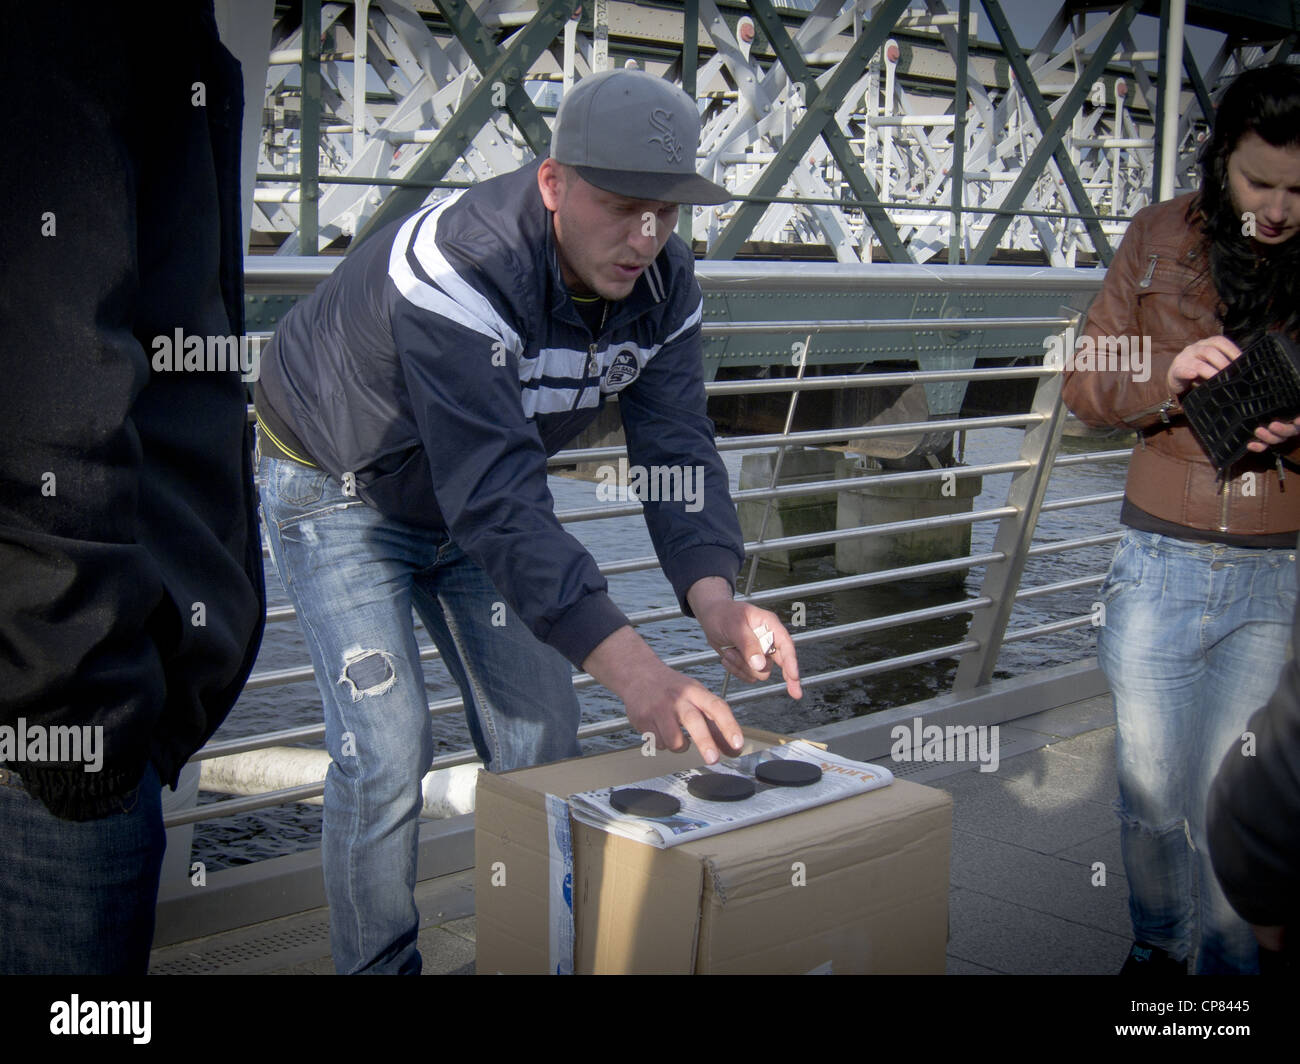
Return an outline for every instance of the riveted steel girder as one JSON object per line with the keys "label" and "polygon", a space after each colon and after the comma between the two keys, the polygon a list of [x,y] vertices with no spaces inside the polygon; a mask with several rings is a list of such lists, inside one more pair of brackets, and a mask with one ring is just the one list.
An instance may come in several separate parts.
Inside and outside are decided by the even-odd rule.
{"label": "riveted steel girder", "polygon": [[[513,37],[509,46],[483,73],[478,83],[424,151],[408,176],[411,181],[428,183],[439,180],[464,150],[472,137],[498,109],[493,96],[499,97],[498,83],[505,85],[508,91],[518,86],[524,75],[560,32],[572,9],[573,0],[539,0],[537,12],[527,25]],[[427,196],[427,188],[399,188],[389,195],[357,238],[359,242],[391,222],[417,209]],[[467,5],[466,0],[438,0],[440,8],[452,13]]]}
{"label": "riveted steel girder", "polygon": [[[485,71],[492,65],[495,51],[494,42],[468,3],[445,0],[435,0],[442,14],[471,59],[480,70]],[[516,81],[508,90],[504,106],[531,149],[539,157],[549,152],[550,129],[542,116],[527,95],[520,82]]]}
{"label": "riveted steel girder", "polygon": [[865,63],[883,43],[898,16],[908,6],[909,0],[883,0],[876,10],[870,23],[839,63],[825,87],[817,94],[815,103],[811,96],[816,86],[808,81],[809,108],[773,160],[769,163],[749,194],[755,198],[747,201],[740,207],[708,254],[710,259],[724,259],[733,257],[760,219],[767,206],[762,197],[778,196],[797,160],[823,132],[827,124],[834,121],[835,101],[843,99],[848,89],[858,78]]}
{"label": "riveted steel girder", "polygon": [[1210,94],[1197,66],[1189,44],[1184,39],[1183,56],[1185,70],[1191,83],[1202,113],[1208,119],[1214,115],[1214,107]]}
{"label": "riveted steel girder", "polygon": [[300,154],[300,178],[301,204],[299,216],[299,231],[306,253],[314,255],[317,251],[319,183],[318,185],[321,100],[320,58],[321,54],[321,0],[304,0],[301,41],[303,94],[301,118],[301,132],[303,148]]}
{"label": "riveted steel girder", "polygon": [[[1154,54],[1135,45],[1131,0],[1122,19],[1080,21],[1077,12],[1118,8],[1125,0],[1050,0],[1057,13],[1032,49],[1022,52],[997,0],[979,6],[969,0],[925,0],[923,11],[866,0],[822,0],[801,10],[762,0],[746,8],[731,0],[607,0],[610,64],[637,64],[702,96],[701,170],[751,201],[682,212],[681,235],[703,242],[711,258],[731,258],[749,245],[764,253],[832,255],[845,263],[871,259],[873,241],[894,261],[978,261],[1041,255],[1060,267],[1094,251],[1107,262],[1129,216],[1152,199],[1157,109]],[[306,19],[320,24],[304,34],[291,11],[272,45],[263,149],[251,225],[260,234],[286,234],[278,254],[290,255],[363,232],[416,208],[433,188],[487,180],[545,151],[565,58],[558,36],[571,27],[567,49],[581,76],[595,63],[593,27],[568,21],[569,5],[547,26],[548,2],[536,0],[369,0],[358,25],[348,3],[310,0]],[[1294,42],[1257,18],[1253,35],[1225,16],[1218,21],[1227,38],[1214,61],[1195,63],[1188,43],[1182,47],[1177,175],[1182,191],[1194,184],[1193,161],[1213,93],[1243,68],[1284,58]],[[999,30],[996,47],[976,37],[981,16]],[[757,32],[743,34],[736,20],[748,12]],[[1188,24],[1196,24],[1202,5],[1188,3]],[[1142,0],[1143,15],[1159,9],[1158,0]],[[507,59],[524,34],[535,38]],[[874,32],[873,52],[860,38]]]}
{"label": "riveted steel girder", "polygon": [[[1108,264],[1113,254],[1096,212],[1061,140],[1087,95],[1094,80],[1099,76],[1140,7],[1140,0],[1129,0],[1113,17],[1112,23],[1078,79],[1062,102],[1055,118],[1051,117],[998,0],[981,0],[1016,76],[1018,86],[1025,97],[1042,132],[1042,138],[1003,201],[1002,207],[1011,212],[1022,205],[1027,194],[1040,177],[1050,156],[1055,160],[1076,208],[1089,231],[1099,256]],[[987,264],[1012,218],[1011,214],[1003,213],[994,217],[971,258],[972,264]]]}
{"label": "riveted steel girder", "polygon": [[[821,130],[821,135],[855,197],[866,205],[863,209],[891,260],[895,262],[914,262],[915,258],[902,242],[896,228],[880,203],[876,192],[833,114]],[[814,76],[790,38],[769,0],[750,0],[750,8],[791,80],[802,84],[810,115],[814,111],[821,93]]]}

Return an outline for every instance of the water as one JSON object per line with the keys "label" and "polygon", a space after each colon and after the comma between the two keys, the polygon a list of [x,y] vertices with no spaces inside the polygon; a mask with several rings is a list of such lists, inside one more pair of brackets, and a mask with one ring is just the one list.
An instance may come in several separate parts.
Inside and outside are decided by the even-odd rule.
{"label": "water", "polygon": [[[741,724],[789,734],[929,698],[949,690],[958,664],[952,659],[807,690],[799,703],[779,694],[734,708]],[[218,820],[196,826],[193,857],[212,870],[319,846],[321,807],[302,804]],[[800,670],[805,675],[961,642],[973,614],[966,612],[924,623],[806,646],[800,650]],[[805,598],[808,629],[970,599],[979,594],[984,568],[971,569],[962,588],[899,583]],[[314,680],[243,693],[215,740],[222,741],[278,729],[322,723],[320,701]],[[1004,678],[1094,655],[1095,631],[1085,627],[1004,646],[994,678]],[[653,555],[653,547],[641,517],[567,524],[600,563]],[[1119,502],[1043,515],[1034,541],[1038,544],[1116,531]],[[1122,490],[1126,464],[1108,460],[1057,469],[1048,488],[1048,500]],[[1021,587],[1031,587],[1104,571],[1114,547],[1106,545],[1028,561]],[[1091,612],[1096,586],[1034,599],[1016,606],[1008,629],[1016,630]],[[658,570],[610,577],[610,594],[626,613],[676,605],[671,588]],[[310,659],[296,621],[268,624],[255,672],[304,666]],[[637,629],[661,657],[709,650],[695,621],[680,618]],[[1016,458],[1023,434],[1017,429],[990,429],[970,435],[964,456],[970,465]],[[762,566],[754,589],[801,584],[837,576],[830,556],[796,562],[789,573]],[[555,476],[549,480],[559,511],[597,505],[594,483]],[[457,714],[434,718],[435,750],[441,755],[471,746],[463,718]],[[580,691],[584,724],[623,715],[622,702],[601,687]],[[985,476],[976,510],[1004,505],[1011,475]],[[434,701],[459,695],[441,663],[424,665],[429,697]],[[584,741],[584,753],[625,746],[639,740],[629,729]],[[972,525],[971,553],[990,551],[999,522],[987,521]],[[718,664],[684,670],[714,691],[720,690],[725,673]],[[1065,438],[1061,455],[1129,445]],[[289,605],[275,569],[267,561],[267,592],[271,606]],[[724,453],[734,489],[738,480],[741,452]],[[790,617],[789,601],[772,607],[784,620]],[[729,694],[743,689],[733,679]],[[205,793],[200,802],[222,800]]]}

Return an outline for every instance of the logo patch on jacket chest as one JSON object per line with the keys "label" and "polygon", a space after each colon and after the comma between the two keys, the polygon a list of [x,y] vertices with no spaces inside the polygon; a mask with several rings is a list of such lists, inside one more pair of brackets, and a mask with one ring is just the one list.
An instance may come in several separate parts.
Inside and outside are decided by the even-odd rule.
{"label": "logo patch on jacket chest", "polygon": [[621,390],[631,383],[639,376],[640,365],[635,353],[625,350],[617,354],[611,363],[606,375],[604,389],[607,393]]}

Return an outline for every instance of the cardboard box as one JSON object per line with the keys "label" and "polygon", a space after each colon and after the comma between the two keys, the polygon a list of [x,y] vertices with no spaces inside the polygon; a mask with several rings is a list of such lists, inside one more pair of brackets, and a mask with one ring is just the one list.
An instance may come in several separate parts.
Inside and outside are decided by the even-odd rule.
{"label": "cardboard box", "polygon": [[[947,793],[897,779],[887,787],[785,817],[662,850],[588,827],[570,819],[573,852],[574,970],[579,973],[944,973],[946,954],[952,802]],[[479,773],[476,811],[477,972],[544,973],[550,971],[550,861],[545,794],[562,797],[593,788],[633,782],[703,764],[695,750],[647,757],[637,748],[500,774]],[[747,752],[775,744],[781,737],[747,730]]]}

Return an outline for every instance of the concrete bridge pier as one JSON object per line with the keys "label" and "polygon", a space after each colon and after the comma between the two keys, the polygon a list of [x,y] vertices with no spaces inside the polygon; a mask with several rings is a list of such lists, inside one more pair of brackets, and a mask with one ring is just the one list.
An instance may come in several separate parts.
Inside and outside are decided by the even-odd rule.
{"label": "concrete bridge pier", "polygon": [[[763,530],[764,502],[740,502],[738,509],[745,540],[756,541],[762,528],[764,541],[808,533],[969,512],[982,489],[982,477],[962,474],[960,465],[938,481],[896,484],[883,483],[773,501]],[[765,552],[760,563],[788,571],[795,560],[834,554],[836,569],[850,575],[959,557],[970,552],[969,525],[866,537],[836,544]],[[818,448],[788,450],[782,462],[780,486],[854,477],[889,467],[931,468],[934,460],[927,456],[885,463],[866,455],[846,455],[838,451]],[[770,487],[775,452],[744,456],[739,485],[742,490]],[[965,570],[924,578],[928,584],[961,586],[965,578]]]}
{"label": "concrete bridge pier", "polygon": [[[960,465],[944,471],[950,474],[937,481],[898,484],[882,483],[849,489],[838,493],[837,528],[841,529],[971,512],[976,497],[982,492],[982,476],[962,474]],[[864,573],[960,557],[970,553],[971,526],[967,524],[860,538],[836,543],[835,560],[837,570],[844,573]],[[962,587],[968,570],[964,569],[915,579],[928,585]],[[866,470],[858,468],[840,475],[860,475]]]}
{"label": "concrete bridge pier", "polygon": [[[738,503],[738,511],[743,535],[747,542],[758,540],[761,530],[764,541],[831,530],[835,527],[838,493],[834,490],[816,495]],[[837,479],[840,467],[856,468],[856,460],[837,451],[810,447],[787,450],[781,464],[779,486],[783,486]],[[776,452],[744,455],[739,481],[740,490],[765,489],[771,486]],[[826,545],[767,552],[760,556],[760,564],[788,571],[795,560],[833,554],[833,544]],[[770,504],[765,528],[762,519]]]}

